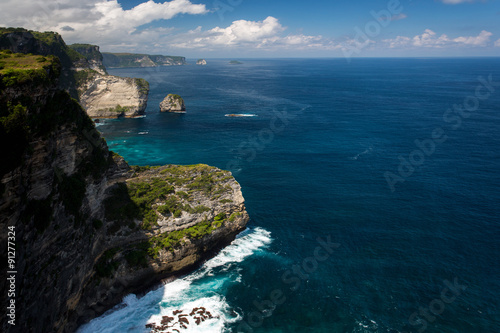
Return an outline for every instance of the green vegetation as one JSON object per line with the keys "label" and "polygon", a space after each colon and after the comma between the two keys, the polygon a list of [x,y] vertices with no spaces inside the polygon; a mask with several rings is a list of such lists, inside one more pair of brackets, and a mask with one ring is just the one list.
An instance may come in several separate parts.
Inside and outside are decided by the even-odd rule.
{"label": "green vegetation", "polygon": [[181,101],[183,100],[181,96],[177,94],[169,94],[169,95],[172,99]]}
{"label": "green vegetation", "polygon": [[110,111],[112,111],[118,113],[125,113],[129,111],[130,111],[130,107],[123,107],[120,105],[116,105],[116,107]]}
{"label": "green vegetation", "polygon": [[139,93],[143,95],[147,95],[149,92],[149,82],[144,79],[140,78],[135,78],[135,82],[136,84],[139,88]]}
{"label": "green vegetation", "polygon": [[233,221],[237,218],[235,217],[238,217],[242,215],[240,212],[235,212],[233,213],[232,213],[228,220],[231,222],[235,222]]}
{"label": "green vegetation", "polygon": [[104,253],[95,265],[94,269],[98,278],[108,278],[112,276],[114,272],[118,267],[120,263],[116,260],[113,260],[114,256],[119,252],[120,248],[114,248],[104,252]]}
{"label": "green vegetation", "polygon": [[97,45],[85,44],[76,43],[74,44],[68,45],[69,48],[77,52],[83,56],[88,60],[102,61],[102,55],[99,51],[99,49]]}
{"label": "green vegetation", "polygon": [[[123,223],[132,221],[133,219],[142,218],[142,229],[151,229],[152,226],[157,224],[157,216],[152,206],[159,200],[167,200],[168,195],[174,193],[174,188],[165,181],[159,178],[152,178],[150,182],[130,182],[129,184],[121,183],[116,184],[112,190],[111,195],[104,201],[105,209],[106,219],[110,221],[123,221]],[[169,208],[176,207],[174,201],[171,199]]]}
{"label": "green vegetation", "polygon": [[148,253],[152,258],[157,258],[160,250],[164,249],[165,250],[172,251],[184,242],[184,238],[196,239],[200,239],[204,236],[212,233],[215,229],[220,228],[225,221],[226,215],[225,213],[219,213],[212,222],[206,219],[192,227],[180,230],[164,233],[154,237],[149,240],[150,246]]}
{"label": "green vegetation", "polygon": [[127,262],[130,266],[135,267],[139,266],[144,268],[148,266],[147,253],[145,250],[139,249],[135,249],[125,254],[125,258]]}
{"label": "green vegetation", "polygon": [[86,70],[82,70],[74,72],[74,77],[77,87],[81,87],[85,85],[88,81],[93,80],[94,77],[99,73],[94,70],[90,69],[84,69]]}
{"label": "green vegetation", "polygon": [[0,50],[0,69],[1,85],[4,87],[11,87],[16,85],[29,83],[46,85],[53,82],[54,76],[50,74],[52,71],[59,75],[59,61],[53,56],[49,56],[45,57],[37,55],[13,53],[8,50]]}

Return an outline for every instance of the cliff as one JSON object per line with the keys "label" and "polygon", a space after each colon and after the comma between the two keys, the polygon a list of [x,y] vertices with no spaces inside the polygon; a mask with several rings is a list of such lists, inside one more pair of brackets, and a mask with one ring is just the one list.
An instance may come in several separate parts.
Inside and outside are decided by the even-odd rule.
{"label": "cliff", "polygon": [[121,53],[103,53],[103,63],[106,68],[142,67],[168,66],[173,65],[185,65],[186,63],[185,57],[177,56],[150,55],[144,54]]}
{"label": "cliff", "polygon": [[90,117],[95,118],[135,117],[144,114],[147,104],[149,89],[149,84],[146,80],[137,78],[126,78],[109,75],[103,75],[91,70],[82,70],[77,73],[78,78],[77,82],[79,99],[82,106]]}
{"label": "cliff", "polygon": [[16,53],[44,55],[56,55],[61,61],[61,76],[58,87],[69,92],[72,97],[78,100],[90,116],[96,118],[102,118],[133,117],[144,114],[147,104],[149,85],[144,79],[125,78],[108,75],[102,62],[103,56],[96,45],[84,44],[75,44],[67,46],[59,34],[50,32],[42,32],[31,31],[21,28],[0,28],[0,49],[7,49]]}
{"label": "cliff", "polygon": [[97,45],[85,44],[73,44],[68,47],[77,52],[83,56],[83,59],[81,58],[73,62],[73,66],[76,67],[76,70],[89,69],[93,70],[103,75],[107,75],[108,74],[103,64],[103,57]]}
{"label": "cliff", "polygon": [[[0,153],[4,160],[0,167],[0,228],[15,228],[15,288],[16,326],[11,326],[5,313],[9,299],[1,297],[1,332],[72,332],[81,324],[119,303],[126,294],[143,290],[165,278],[191,269],[234,239],[235,235],[243,229],[248,219],[240,187],[229,172],[204,165],[149,167],[131,167],[119,156],[110,152],[93,123],[78,103],[58,87],[61,65],[57,57],[15,54],[2,50],[0,77]],[[0,234],[0,246],[7,249],[7,231]],[[5,296],[8,285],[6,279],[0,279],[0,285]],[[2,251],[0,261],[7,262],[6,252]]]}

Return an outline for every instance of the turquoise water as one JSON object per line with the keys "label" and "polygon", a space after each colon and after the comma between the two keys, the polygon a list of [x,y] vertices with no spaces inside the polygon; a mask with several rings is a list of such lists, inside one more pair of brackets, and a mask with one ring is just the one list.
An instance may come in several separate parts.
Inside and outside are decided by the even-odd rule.
{"label": "turquoise water", "polygon": [[[145,78],[152,84],[146,118],[107,120],[98,124],[111,149],[124,156],[131,164],[187,164],[204,163],[231,170],[242,187],[251,220],[246,231],[235,242],[199,270],[139,298],[129,294],[119,308],[83,327],[80,332],[147,332],[144,325],[181,308],[188,312],[194,307],[204,306],[217,316],[198,325],[191,324],[187,332],[500,332],[500,246],[500,58],[428,59],[354,59],[349,64],[343,59],[244,60],[242,65],[229,65],[227,60],[210,60],[207,66],[184,66],[111,70],[110,74]],[[179,94],[186,100],[187,114],[160,114],[158,104],[169,93]],[[226,114],[251,114],[251,117],[227,117]]]}

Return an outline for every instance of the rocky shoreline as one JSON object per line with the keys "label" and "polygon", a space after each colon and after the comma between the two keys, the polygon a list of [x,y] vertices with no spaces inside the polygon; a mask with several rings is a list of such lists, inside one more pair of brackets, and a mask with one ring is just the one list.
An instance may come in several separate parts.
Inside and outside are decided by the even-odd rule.
{"label": "rocky shoreline", "polygon": [[[0,141],[12,144],[0,146],[2,155],[7,159],[0,167],[0,223],[2,228],[15,227],[17,243],[16,257],[18,265],[16,304],[18,310],[15,327],[9,325],[3,315],[0,327],[3,332],[73,332],[82,324],[120,303],[127,294],[145,291],[165,279],[187,273],[228,245],[245,226],[249,219],[240,187],[230,172],[205,165],[178,166],[130,167],[121,156],[110,151],[88,114],[75,99],[70,97],[79,87],[82,97],[97,82],[119,80],[81,66],[82,75],[73,77],[75,61],[69,62],[70,55],[85,65],[85,57],[70,52],[58,34],[32,32],[22,29],[0,29],[0,45],[6,49],[4,57],[12,64],[22,61],[29,64],[21,69],[0,71],[0,109],[3,113],[0,124]],[[0,236],[0,244],[6,248],[7,238],[5,233]],[[137,117],[141,112],[124,112],[123,116]],[[64,50],[56,57],[51,55],[53,50]],[[0,305],[5,310],[7,299],[2,298]],[[0,285],[4,290],[7,280],[1,280]],[[97,55],[95,47],[88,54]],[[98,112],[94,116],[109,116]],[[8,262],[3,252],[1,260]]]}

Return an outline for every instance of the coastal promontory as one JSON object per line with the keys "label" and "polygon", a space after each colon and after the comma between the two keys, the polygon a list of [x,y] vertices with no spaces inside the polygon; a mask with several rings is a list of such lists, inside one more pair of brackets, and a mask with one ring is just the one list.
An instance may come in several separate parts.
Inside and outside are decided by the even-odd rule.
{"label": "coastal promontory", "polygon": [[[240,186],[230,172],[204,165],[129,166],[124,158],[112,152],[81,105],[61,85],[65,71],[63,60],[52,54],[16,53],[5,47],[0,53],[0,154],[3,159],[0,165],[0,229],[15,233],[15,288],[16,326],[9,325],[7,315],[2,315],[0,331],[8,333],[19,332],[75,332],[78,327],[120,303],[126,294],[141,292],[167,278],[189,272],[229,243],[244,229],[248,219]],[[7,249],[7,231],[0,234],[0,247]],[[10,304],[8,297],[1,297],[0,306],[5,311]],[[3,291],[8,289],[8,281],[2,278],[0,286]],[[0,253],[1,262],[7,263],[7,250]],[[24,40],[35,42],[29,33]]]}
{"label": "coastal promontory", "polygon": [[182,97],[176,94],[168,94],[159,105],[161,113],[162,112],[170,112],[183,113],[187,110],[186,109],[184,101]]}

